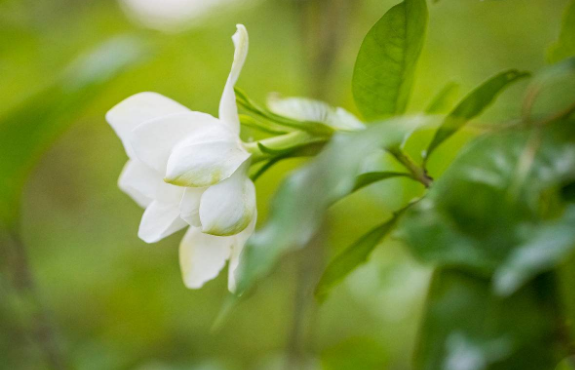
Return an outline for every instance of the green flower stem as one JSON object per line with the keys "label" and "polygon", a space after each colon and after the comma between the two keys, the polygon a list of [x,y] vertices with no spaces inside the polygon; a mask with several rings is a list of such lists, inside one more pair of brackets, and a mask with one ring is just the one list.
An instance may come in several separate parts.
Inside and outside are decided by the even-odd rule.
{"label": "green flower stem", "polygon": [[327,139],[324,137],[317,137],[301,131],[295,131],[287,134],[266,139],[256,142],[244,143],[244,146],[247,151],[252,154],[252,164],[257,163],[272,158],[273,154],[263,152],[260,144],[267,148],[279,151],[297,147],[306,143],[311,143],[323,139]]}
{"label": "green flower stem", "polygon": [[417,181],[423,184],[427,188],[431,187],[433,180],[428,174],[426,170],[422,167],[417,165],[409,156],[404,153],[398,148],[392,148],[387,151],[396,158],[410,173],[412,178]]}

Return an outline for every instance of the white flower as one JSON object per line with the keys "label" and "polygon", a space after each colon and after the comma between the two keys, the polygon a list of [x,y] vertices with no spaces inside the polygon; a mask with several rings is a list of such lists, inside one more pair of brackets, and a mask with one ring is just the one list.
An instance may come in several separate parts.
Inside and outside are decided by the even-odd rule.
{"label": "white flower", "polygon": [[352,131],[365,128],[365,125],[355,116],[343,108],[334,108],[321,101],[304,98],[282,98],[277,94],[270,94],[267,104],[269,109],[276,114],[299,121],[310,121],[323,123],[335,129]]}
{"label": "white flower", "polygon": [[219,119],[207,114],[193,111],[161,95],[154,93],[141,93],[126,99],[108,112],[107,119],[122,141],[129,159],[119,181],[120,188],[146,209],[140,225],[139,237],[149,243],[155,242],[191,224],[181,244],[180,251],[180,260],[185,283],[189,288],[199,288],[207,281],[215,277],[231,257],[229,289],[235,288],[233,276],[241,250],[255,227],[256,213],[255,186],[248,176],[250,154],[246,151],[239,137],[240,125],[235,98],[234,87],[247,56],[248,46],[248,35],[244,26],[240,25],[233,38],[236,49],[232,68],[226,84],[220,104]]}
{"label": "white flower", "polygon": [[233,5],[238,5],[243,3],[247,0],[120,0],[122,6],[127,14],[148,28],[156,29],[162,31],[175,32],[187,29],[196,25],[204,18],[228,8]]}

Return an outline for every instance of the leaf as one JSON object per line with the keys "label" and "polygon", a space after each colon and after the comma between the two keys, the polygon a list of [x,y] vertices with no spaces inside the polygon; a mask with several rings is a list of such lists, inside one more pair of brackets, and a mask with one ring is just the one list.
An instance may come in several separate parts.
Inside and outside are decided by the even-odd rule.
{"label": "leaf", "polygon": [[531,146],[533,131],[527,130],[502,133],[477,139],[470,146],[435,183],[427,198],[408,210],[402,219],[401,230],[404,237],[415,256],[423,261],[446,267],[455,267],[486,277],[496,274],[494,283],[499,294],[509,295],[536,275],[553,268],[564,260],[575,245],[575,231],[573,227],[573,206],[565,205],[563,200],[563,185],[575,181],[575,126],[572,121],[562,121],[542,128],[541,143],[528,165],[524,167],[524,153],[534,150]]}
{"label": "leaf", "polygon": [[555,323],[556,303],[551,295],[554,290],[548,280],[542,279],[526,287],[510,298],[502,298],[492,294],[490,282],[455,270],[440,270],[435,273],[430,290],[418,345],[415,353],[414,370],[552,370],[563,356],[559,350]]}
{"label": "leaf", "polygon": [[427,150],[426,157],[428,159],[435,149],[460,129],[470,120],[481,114],[495,99],[502,91],[513,83],[521,79],[529,76],[529,73],[513,70],[509,70],[493,77],[474,90],[449,114],[436,133]]}
{"label": "leaf", "polygon": [[558,41],[551,46],[548,51],[548,59],[550,63],[556,63],[566,58],[575,56],[575,0],[571,0],[571,1],[564,13],[560,35]]}
{"label": "leaf", "polygon": [[92,52],[78,60],[55,82],[27,100],[21,105],[0,119],[0,172],[2,179],[0,183],[0,223],[12,228],[18,219],[22,189],[30,172],[39,158],[59,135],[81,114],[83,109],[104,89],[111,80],[128,67],[141,60],[146,53],[144,46],[140,40],[126,37],[120,37],[107,42]]}
{"label": "leaf", "polygon": [[357,178],[354,186],[353,191],[357,191],[376,182],[388,179],[400,177],[411,177],[411,175],[407,173],[388,171],[380,171],[376,172],[369,172],[360,174]]}
{"label": "leaf", "polygon": [[244,250],[238,273],[238,293],[242,294],[249,290],[257,280],[266,276],[285,253],[306,246],[315,234],[323,221],[326,210],[333,203],[353,191],[357,174],[364,159],[376,150],[398,145],[402,140],[406,132],[426,121],[421,117],[405,117],[385,121],[363,130],[352,133],[337,133],[323,151],[307,165],[295,172],[281,185],[271,204],[271,215],[267,224],[250,238]]}
{"label": "leaf", "polygon": [[398,217],[394,215],[392,219],[374,228],[359,239],[335,258],[328,266],[326,270],[323,274],[316,288],[315,293],[316,298],[321,302],[323,302],[333,287],[355,269],[367,261],[371,253],[382,240],[386,236],[391,232],[395,225]]}
{"label": "leaf", "polygon": [[460,85],[454,82],[450,82],[443,87],[437,94],[426,109],[425,113],[430,115],[433,114],[440,114],[447,113],[453,106],[459,94],[460,89]]}
{"label": "leaf", "polygon": [[367,120],[374,120],[404,113],[406,109],[415,78],[416,68],[424,43],[428,18],[428,12],[425,0],[406,0],[392,8],[378,21],[368,33],[363,42],[356,61],[352,83],[354,98],[359,110]]}

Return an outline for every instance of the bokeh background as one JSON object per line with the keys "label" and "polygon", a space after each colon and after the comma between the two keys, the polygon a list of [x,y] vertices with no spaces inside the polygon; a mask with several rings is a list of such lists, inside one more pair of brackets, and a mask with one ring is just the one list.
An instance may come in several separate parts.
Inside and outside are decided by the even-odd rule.
{"label": "bokeh background", "polygon": [[[116,187],[117,179],[126,159],[121,143],[103,118],[107,110],[126,97],[142,91],[157,91],[197,110],[216,114],[219,99],[231,64],[233,49],[230,38],[237,22],[245,24],[250,33],[250,55],[238,85],[252,98],[264,103],[267,93],[278,92],[286,96],[317,95],[317,83],[323,84],[322,99],[355,112],[350,85],[356,53],[366,32],[396,1],[380,0],[353,0],[353,11],[329,26],[340,34],[331,70],[320,82],[314,80],[322,65],[311,66],[309,41],[317,36],[315,29],[304,26],[310,15],[301,12],[301,0],[258,0],[235,7],[227,4],[181,33],[154,31],[132,20],[114,0],[0,0],[0,116],[7,113],[52,79],[78,55],[117,35],[138,36],[153,45],[152,55],[120,76],[93,101],[64,135],[60,137],[38,163],[25,189],[20,227],[39,294],[48,311],[59,343],[71,368],[86,370],[115,369],[161,370],[284,369],[282,358],[293,326],[299,255],[288,256],[255,293],[239,305],[216,331],[212,326],[228,296],[224,274],[198,291],[187,290],[182,283],[178,263],[180,233],[154,245],[145,245],[136,235],[142,210]],[[416,262],[402,245],[392,238],[377,249],[370,262],[348,277],[323,305],[307,310],[305,320],[306,340],[303,344],[311,369],[346,370],[379,369],[408,370],[431,269]],[[443,0],[430,6],[429,32],[410,109],[418,112],[447,81],[459,81],[463,93],[501,70],[512,68],[535,71],[545,65],[545,50],[558,36],[561,14],[568,0]],[[331,211],[324,260],[328,259],[422,190],[399,179],[372,186],[335,205]],[[19,324],[22,313],[2,309],[0,320],[0,369],[45,369],[43,354]],[[257,181],[260,223],[265,222],[269,201],[284,176],[302,161],[282,163]],[[515,116],[524,85],[513,86],[481,119],[486,123]],[[440,149],[431,164],[432,171],[441,172],[473,132],[465,132]],[[3,303],[12,299],[6,291],[0,292]],[[245,140],[259,134],[245,130]],[[321,260],[314,267],[321,272]]]}

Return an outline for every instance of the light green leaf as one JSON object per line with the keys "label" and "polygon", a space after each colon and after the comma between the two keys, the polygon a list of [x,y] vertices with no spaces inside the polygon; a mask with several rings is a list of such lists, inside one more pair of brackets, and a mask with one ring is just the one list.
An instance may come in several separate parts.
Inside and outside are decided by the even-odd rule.
{"label": "light green leaf", "polygon": [[557,304],[552,297],[553,287],[549,281],[544,279],[526,287],[511,297],[502,298],[492,294],[490,282],[453,270],[441,270],[436,272],[429,293],[426,311],[414,360],[414,370],[425,370],[553,370],[564,355],[560,352],[557,341],[559,337],[555,323]]}
{"label": "light green leaf", "polygon": [[421,117],[405,117],[385,121],[358,132],[336,134],[332,140],[326,147],[313,161],[290,176],[281,186],[272,202],[270,219],[267,224],[250,238],[243,252],[238,274],[238,294],[244,293],[252,287],[258,279],[262,278],[270,272],[282,255],[289,251],[305,247],[315,234],[323,221],[326,210],[333,203],[353,191],[357,174],[364,159],[370,154],[379,149],[399,145],[405,134],[426,120]]}
{"label": "light green leaf", "polygon": [[371,172],[363,173],[357,177],[355,185],[353,191],[359,190],[376,182],[382,181],[388,179],[400,177],[411,177],[411,175],[407,173],[400,172],[386,171],[380,171],[376,172]]}
{"label": "light green leaf", "polygon": [[575,56],[575,0],[572,0],[565,11],[563,18],[562,27],[558,41],[549,48],[548,55],[548,59],[550,63],[556,63],[569,57]]}
{"label": "light green leaf", "polygon": [[426,109],[425,113],[430,115],[435,114],[443,114],[447,112],[454,107],[455,102],[459,95],[460,89],[460,85],[454,82],[450,82],[443,87],[437,94]]}
{"label": "light green leaf", "polygon": [[335,258],[328,266],[326,270],[323,274],[316,288],[315,293],[316,298],[321,302],[323,302],[333,287],[355,269],[367,261],[371,253],[384,237],[390,233],[398,220],[396,215],[392,219],[374,228],[359,239]]}
{"label": "light green leaf", "polygon": [[509,70],[493,77],[471,92],[448,116],[438,130],[428,148],[426,155],[427,159],[436,148],[460,129],[470,120],[481,114],[496,98],[502,91],[513,83],[521,79],[529,76],[529,73],[513,70]]}
{"label": "light green leaf", "polygon": [[424,43],[428,18],[428,12],[425,0],[406,0],[391,9],[374,25],[365,38],[359,52],[355,66],[352,84],[354,98],[359,110],[367,120],[376,120],[405,112],[415,78],[416,68]]}
{"label": "light green leaf", "polygon": [[146,53],[146,49],[140,40],[131,38],[121,37],[108,42],[77,61],[57,80],[0,119],[0,188],[0,223],[12,228],[19,214],[21,192],[28,175],[39,158],[59,135],[81,114],[83,109],[100,93],[113,78],[128,67],[141,60]]}

